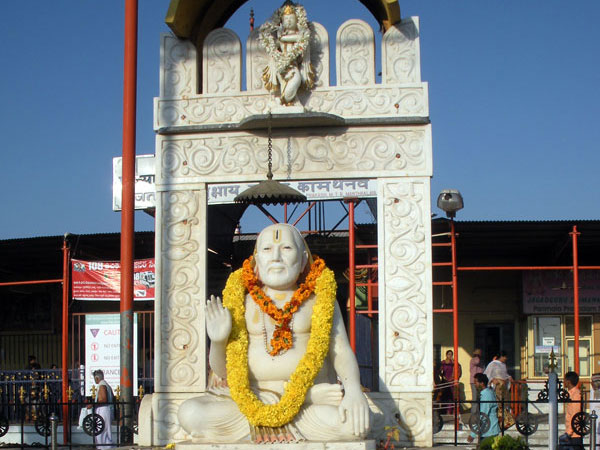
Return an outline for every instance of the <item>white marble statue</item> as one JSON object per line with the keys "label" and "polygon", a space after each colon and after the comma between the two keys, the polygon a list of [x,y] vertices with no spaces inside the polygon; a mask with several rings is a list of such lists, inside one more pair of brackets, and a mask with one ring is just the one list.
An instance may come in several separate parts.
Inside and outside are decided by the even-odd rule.
{"label": "white marble statue", "polygon": [[263,82],[268,91],[278,94],[277,100],[280,105],[289,105],[293,103],[302,84],[309,90],[313,87],[315,78],[314,70],[310,61],[310,31],[304,7],[287,0],[273,15],[270,20],[264,23],[260,28],[260,42],[265,49],[269,58],[269,63],[263,71]]}
{"label": "white marble statue", "polygon": [[357,440],[364,438],[369,430],[370,422],[368,403],[359,383],[359,371],[355,356],[350,347],[337,301],[334,275],[319,258],[313,259],[299,231],[289,224],[277,224],[265,228],[258,236],[254,255],[244,262],[244,267],[231,275],[221,298],[212,296],[206,303],[206,329],[211,341],[209,360],[212,372],[227,383],[214,383],[206,395],[186,400],[178,410],[179,423],[192,437],[195,442],[233,442],[251,440],[256,442]]}

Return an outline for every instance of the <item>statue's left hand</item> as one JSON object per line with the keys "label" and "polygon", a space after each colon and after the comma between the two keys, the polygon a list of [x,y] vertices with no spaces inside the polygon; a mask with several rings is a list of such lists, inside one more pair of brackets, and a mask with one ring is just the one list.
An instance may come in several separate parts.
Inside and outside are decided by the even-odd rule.
{"label": "statue's left hand", "polygon": [[343,399],[338,408],[340,419],[343,422],[350,420],[352,424],[353,434],[356,436],[364,436],[367,432],[369,428],[369,407],[365,395],[360,391],[346,391]]}
{"label": "statue's left hand", "polygon": [[319,383],[313,385],[306,394],[305,402],[309,404],[323,404],[335,406],[339,406],[343,398],[342,389],[341,384]]}

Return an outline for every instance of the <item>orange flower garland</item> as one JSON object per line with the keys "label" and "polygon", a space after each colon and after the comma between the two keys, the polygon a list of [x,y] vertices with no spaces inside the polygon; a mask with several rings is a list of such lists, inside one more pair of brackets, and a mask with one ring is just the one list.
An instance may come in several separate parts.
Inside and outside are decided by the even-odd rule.
{"label": "orange flower garland", "polygon": [[291,348],[293,344],[293,337],[290,324],[294,314],[302,304],[305,301],[311,296],[315,289],[316,281],[324,270],[325,264],[323,260],[317,256],[313,256],[314,260],[309,273],[304,281],[293,294],[291,299],[280,309],[274,304],[272,300],[262,289],[254,271],[252,266],[253,256],[251,256],[243,262],[242,277],[245,287],[255,302],[263,312],[267,314],[277,323],[270,342],[272,349],[269,353],[271,356],[275,356],[286,350]]}
{"label": "orange flower garland", "polygon": [[325,267],[315,286],[315,302],[312,310],[310,335],[305,352],[290,378],[278,403],[274,404],[264,404],[251,389],[249,377],[248,359],[249,337],[245,319],[246,290],[242,276],[243,268],[238,269],[230,275],[223,293],[223,304],[232,313],[232,330],[227,343],[227,380],[232,398],[251,424],[257,426],[280,427],[292,421],[301,409],[308,391],[313,385],[316,377],[322,367],[330,346],[330,337],[336,305],[336,289],[335,277],[332,271]]}

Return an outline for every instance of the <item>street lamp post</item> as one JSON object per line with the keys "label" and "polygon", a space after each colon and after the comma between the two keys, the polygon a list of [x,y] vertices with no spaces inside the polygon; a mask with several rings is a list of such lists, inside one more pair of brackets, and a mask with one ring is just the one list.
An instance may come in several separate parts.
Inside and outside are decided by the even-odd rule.
{"label": "street lamp post", "polygon": [[[451,234],[451,246],[452,296],[453,304],[452,308],[453,328],[453,347],[454,357],[453,378],[456,382],[455,387],[455,398],[458,398],[458,380],[459,374],[458,351],[458,300],[457,277],[456,250],[456,236],[454,219],[456,212],[464,207],[464,202],[462,196],[458,190],[450,189],[444,189],[439,195],[437,201],[437,206],[445,212],[450,221]],[[455,416],[457,419],[457,412],[455,407]]]}

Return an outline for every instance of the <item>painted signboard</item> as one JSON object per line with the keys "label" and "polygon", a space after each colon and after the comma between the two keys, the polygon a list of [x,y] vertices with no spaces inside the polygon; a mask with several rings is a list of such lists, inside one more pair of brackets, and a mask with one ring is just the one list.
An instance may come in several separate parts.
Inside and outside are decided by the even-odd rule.
{"label": "painted signboard", "polygon": [[[120,261],[88,261],[72,259],[72,297],[77,300],[99,300],[120,301]],[[134,260],[134,300],[154,300],[155,292],[155,265],[154,258]]]}
{"label": "painted signboard", "polygon": [[[85,386],[86,396],[91,396],[91,388],[94,383],[92,373],[99,368],[104,372],[104,378],[114,391],[120,384],[120,314],[87,314],[85,318]],[[133,371],[133,384],[137,387],[137,314],[134,314],[133,333],[134,338],[133,351],[133,360],[134,364]]]}
{"label": "painted signboard", "polygon": [[[377,195],[377,181],[373,179],[342,179],[338,180],[316,180],[294,181],[280,181],[281,183],[289,186],[297,190],[306,196],[308,201],[341,199],[349,197],[356,198],[375,198]],[[208,204],[216,204],[233,203],[236,196],[245,190],[257,184],[258,183],[227,183],[225,184],[210,184],[207,190],[208,200]]]}
{"label": "painted signboard", "polygon": [[[572,314],[574,309],[573,276],[572,272],[567,270],[545,270],[543,271],[523,271],[523,313],[528,314]],[[600,313],[600,270],[580,270],[579,275],[579,305],[580,313]]]}
{"label": "painted signboard", "polygon": [[[155,173],[155,155],[137,155],[135,162],[135,188],[134,208],[140,210],[154,209],[156,204]],[[122,199],[122,157],[115,157],[113,160],[113,211],[120,211]]]}

